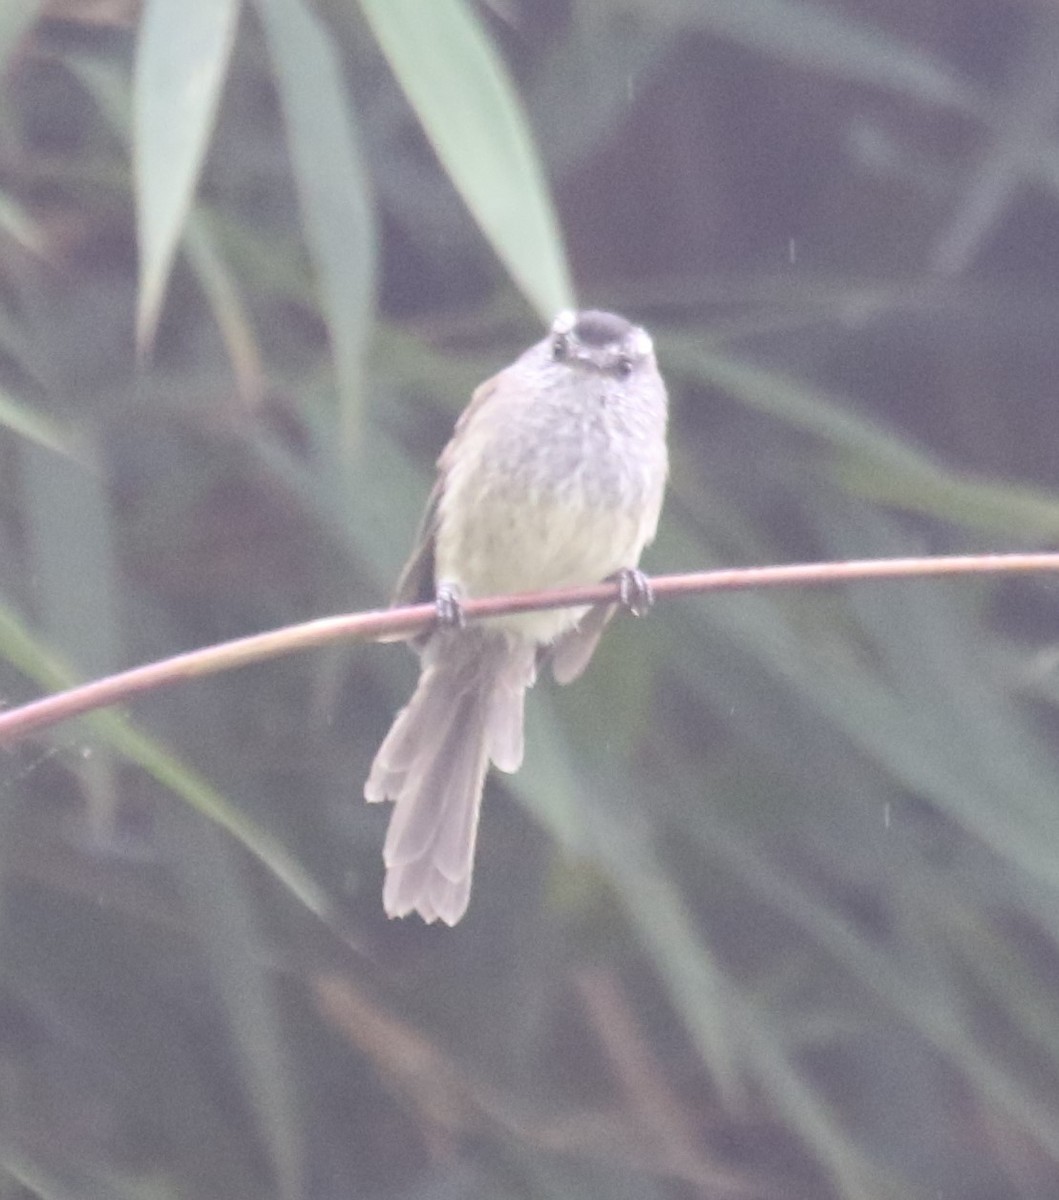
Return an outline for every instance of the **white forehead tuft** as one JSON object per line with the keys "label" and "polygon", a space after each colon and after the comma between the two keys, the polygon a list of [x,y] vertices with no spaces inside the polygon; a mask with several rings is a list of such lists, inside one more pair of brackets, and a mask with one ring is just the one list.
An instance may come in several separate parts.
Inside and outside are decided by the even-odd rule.
{"label": "white forehead tuft", "polygon": [[630,332],[629,336],[630,348],[633,354],[639,357],[648,357],[653,351],[653,341],[649,334],[642,328],[635,325]]}
{"label": "white forehead tuft", "polygon": [[566,309],[558,313],[553,322],[551,328],[552,335],[565,335],[571,332],[578,320],[578,313],[572,309]]}
{"label": "white forehead tuft", "polygon": [[603,318],[615,325],[619,323],[628,327],[621,339],[628,354],[638,359],[651,357],[653,350],[653,341],[649,334],[641,327],[633,325],[612,314],[588,310],[583,312],[567,308],[557,314],[551,326],[550,335],[564,337],[577,331],[582,321],[591,320],[598,325]]}

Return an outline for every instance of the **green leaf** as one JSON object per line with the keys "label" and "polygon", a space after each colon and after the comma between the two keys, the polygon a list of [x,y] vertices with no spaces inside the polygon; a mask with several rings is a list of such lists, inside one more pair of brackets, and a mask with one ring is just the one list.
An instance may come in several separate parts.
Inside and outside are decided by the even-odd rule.
{"label": "green leaf", "polygon": [[650,952],[674,1006],[684,1019],[689,1034],[722,1091],[732,1097],[737,1091],[737,1069],[728,1008],[730,996],[721,967],[695,932],[691,917],[652,848],[650,835],[629,796],[636,784],[613,774],[605,752],[593,756],[592,786],[586,787],[571,768],[567,741],[552,712],[535,705],[527,708],[527,768],[507,785],[568,850],[596,864],[621,898],[631,922]]}
{"label": "green leaf", "polygon": [[45,1200],[167,1200],[171,1194],[156,1178],[134,1179],[104,1165],[82,1161],[57,1144],[44,1144],[30,1140],[25,1146],[8,1134],[0,1142],[0,1167],[6,1175],[26,1189],[26,1194]]}
{"label": "green leaf", "polygon": [[196,276],[212,312],[226,348],[240,397],[250,407],[256,406],[263,396],[265,371],[258,339],[248,307],[244,301],[238,281],[220,249],[219,240],[201,208],[197,208],[189,214],[184,239],[184,246],[189,265]]}
{"label": "green leaf", "polygon": [[[80,719],[96,736],[235,838],[275,876],[309,911],[331,926],[335,924],[333,908],[325,892],[280,843],[248,817],[204,779],[154,739],[140,732],[121,713],[102,709]],[[12,609],[0,605],[0,655],[43,687],[53,692],[73,685],[78,679],[72,668],[34,636]]]}
{"label": "green leaf", "polygon": [[0,5],[0,75],[5,73],[23,38],[36,21],[42,6],[42,0],[23,0],[19,3],[11,3]]}
{"label": "green leaf", "polygon": [[503,63],[463,0],[361,0],[361,6],[394,72],[447,173],[517,285],[545,321],[572,304],[573,293],[560,234],[547,183],[523,109]]}
{"label": "green leaf", "polygon": [[[672,17],[683,27],[694,26],[807,70],[893,91],[932,105],[975,111],[979,106],[972,89],[947,66],[915,45],[853,18],[833,6],[798,0],[663,0],[651,9],[655,17]],[[646,6],[638,0],[622,0],[641,14]]]}
{"label": "green leaf", "polygon": [[835,467],[836,477],[849,491],[880,504],[927,514],[967,526],[1029,538],[1059,536],[1059,498],[1047,490],[950,471],[927,453],[852,410],[847,401],[785,373],[702,349],[696,336],[688,336],[667,343],[667,357],[693,377],[728,392],[742,402],[821,439],[842,453]]}
{"label": "green leaf", "polygon": [[315,15],[299,0],[256,0],[274,66],[310,254],[320,282],[324,315],[329,330],[347,441],[355,428],[360,410],[362,364],[373,304],[376,236],[372,207],[356,128],[349,116],[349,101],[333,42]]}
{"label": "green leaf", "polygon": [[290,1053],[277,990],[277,976],[270,964],[270,947],[264,935],[252,888],[234,855],[232,846],[215,828],[174,807],[164,827],[192,926],[211,967],[211,976],[222,1000],[232,1042],[237,1052],[244,1088],[255,1112],[264,1144],[269,1148],[280,1200],[290,1200],[305,1195],[303,1138]]}
{"label": "green leaf", "polygon": [[[53,454],[29,441],[20,447],[20,476],[25,525],[26,561],[32,576],[35,614],[42,637],[84,675],[103,675],[125,662],[121,593],[115,548],[114,515],[110,495],[95,469],[58,468]],[[82,777],[94,830],[101,839],[113,835],[113,813],[117,784],[112,756],[100,752],[86,762]],[[70,588],[70,578],[77,579],[77,588]]]}
{"label": "green leaf", "polygon": [[50,418],[35,411],[0,390],[0,427],[5,427],[15,434],[55,453],[69,457],[75,457],[74,440],[70,433]]}
{"label": "green leaf", "polygon": [[25,249],[35,254],[40,254],[43,250],[43,239],[38,225],[28,214],[25,206],[7,192],[0,192],[0,230],[11,237]]}
{"label": "green leaf", "polygon": [[220,93],[229,63],[239,9],[239,0],[148,0],[142,16],[133,85],[133,163],[137,205],[140,266],[137,331],[141,347],[153,337],[175,253],[189,210],[215,122]]}

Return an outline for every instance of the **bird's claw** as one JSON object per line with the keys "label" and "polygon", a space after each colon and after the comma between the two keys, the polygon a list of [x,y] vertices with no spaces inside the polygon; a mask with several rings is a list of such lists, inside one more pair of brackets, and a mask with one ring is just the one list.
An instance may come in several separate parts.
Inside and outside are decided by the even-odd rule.
{"label": "bird's claw", "polygon": [[442,583],[437,588],[435,600],[436,619],[439,627],[450,629],[463,629],[467,623],[458,589],[454,584]]}
{"label": "bird's claw", "polygon": [[646,615],[654,603],[654,592],[649,580],[643,572],[635,568],[625,568],[616,573],[615,578],[619,586],[619,599],[622,607],[634,615],[640,617]]}

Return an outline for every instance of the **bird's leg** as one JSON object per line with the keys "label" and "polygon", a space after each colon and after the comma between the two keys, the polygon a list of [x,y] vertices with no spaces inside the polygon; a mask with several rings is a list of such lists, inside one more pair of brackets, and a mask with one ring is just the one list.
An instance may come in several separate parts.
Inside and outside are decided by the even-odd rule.
{"label": "bird's leg", "polygon": [[435,600],[435,606],[437,623],[440,628],[451,629],[464,629],[466,621],[458,586],[448,582],[442,582],[437,585]]}
{"label": "bird's leg", "polygon": [[608,579],[619,584],[619,599],[623,608],[638,617],[646,615],[654,603],[654,593],[648,577],[637,568],[623,568]]}

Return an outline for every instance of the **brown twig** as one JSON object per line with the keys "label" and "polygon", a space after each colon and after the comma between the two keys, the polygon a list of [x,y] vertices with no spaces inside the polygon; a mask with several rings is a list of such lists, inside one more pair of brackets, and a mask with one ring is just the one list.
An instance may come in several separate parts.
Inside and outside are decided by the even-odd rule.
{"label": "brown twig", "polygon": [[[194,679],[341,640],[372,640],[409,638],[429,627],[437,617],[433,604],[420,605],[324,618],[200,649],[99,679],[0,713],[0,746],[12,744],[32,733],[62,721],[182,681]],[[1012,554],[863,560],[729,569],[655,577],[650,583],[656,597],[775,587],[807,587],[868,580],[886,580],[979,574],[1059,572],[1059,553]],[[469,600],[462,606],[467,620],[538,610],[619,602],[619,587],[614,582],[552,591]]]}

